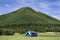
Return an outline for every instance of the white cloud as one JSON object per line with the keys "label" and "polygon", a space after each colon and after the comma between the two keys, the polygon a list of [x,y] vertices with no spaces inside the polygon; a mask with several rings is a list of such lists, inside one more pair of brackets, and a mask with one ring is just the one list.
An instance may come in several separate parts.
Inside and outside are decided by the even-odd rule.
{"label": "white cloud", "polygon": [[41,11],[53,17],[55,17],[55,18],[60,20],[60,8],[56,9],[58,8],[54,8],[57,10],[52,10],[54,9],[49,7],[53,5],[56,6],[60,6],[60,1],[58,1],[54,3],[42,2],[40,2],[39,5],[43,10]]}
{"label": "white cloud", "polygon": [[1,9],[0,12],[2,12]]}
{"label": "white cloud", "polygon": [[36,0],[16,0],[17,2],[25,6],[27,6],[34,5],[35,1]]}
{"label": "white cloud", "polygon": [[21,3],[25,3],[28,2],[26,3],[31,2],[35,2],[35,0],[16,0],[17,2]]}
{"label": "white cloud", "polygon": [[49,6],[49,4],[42,2],[41,3],[40,1],[39,6],[45,9],[47,9]]}
{"label": "white cloud", "polygon": [[0,13],[3,11],[0,7]]}
{"label": "white cloud", "polygon": [[57,6],[60,6],[60,0],[59,0],[55,2],[56,7]]}
{"label": "white cloud", "polygon": [[60,16],[59,15],[55,16],[57,15],[53,16],[51,17],[53,17],[60,20]]}
{"label": "white cloud", "polygon": [[25,0],[17,0],[17,2],[21,3],[25,3],[27,1]]}
{"label": "white cloud", "polygon": [[12,7],[8,4],[5,4],[4,6],[8,7]]}
{"label": "white cloud", "polygon": [[27,4],[26,0],[17,0],[17,2],[23,5],[27,5]]}
{"label": "white cloud", "polygon": [[1,16],[2,12],[0,9],[0,14]]}
{"label": "white cloud", "polygon": [[56,6],[60,6],[60,0],[58,0],[54,2],[47,2],[51,4],[49,5]]}

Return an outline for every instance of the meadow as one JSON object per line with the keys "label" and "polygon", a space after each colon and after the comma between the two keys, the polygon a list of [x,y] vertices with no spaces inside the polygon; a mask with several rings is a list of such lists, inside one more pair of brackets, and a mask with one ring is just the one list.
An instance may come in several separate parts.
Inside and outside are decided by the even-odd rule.
{"label": "meadow", "polygon": [[16,33],[13,35],[2,35],[0,36],[0,40],[60,40],[60,33],[48,32],[44,33],[38,33],[38,37],[28,37],[24,35],[26,34],[22,34]]}

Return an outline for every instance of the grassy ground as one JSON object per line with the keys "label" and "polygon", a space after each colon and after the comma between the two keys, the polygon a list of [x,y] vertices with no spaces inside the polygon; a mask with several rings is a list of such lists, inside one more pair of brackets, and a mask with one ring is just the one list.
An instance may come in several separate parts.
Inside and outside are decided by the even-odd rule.
{"label": "grassy ground", "polygon": [[[60,40],[60,39],[59,35],[57,35],[54,33],[50,34],[52,33],[39,33],[39,36],[37,37],[27,37],[23,35],[25,34],[20,34],[16,33],[12,36],[8,36],[4,35],[0,36],[0,40]],[[59,34],[59,33],[58,32],[58,34]],[[48,37],[48,35],[49,35],[49,36]],[[52,37],[52,35],[53,35],[53,36]]]}

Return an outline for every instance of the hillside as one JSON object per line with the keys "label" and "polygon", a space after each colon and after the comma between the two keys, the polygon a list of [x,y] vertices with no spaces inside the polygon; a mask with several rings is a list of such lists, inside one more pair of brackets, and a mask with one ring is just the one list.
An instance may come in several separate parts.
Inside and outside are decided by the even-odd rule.
{"label": "hillside", "polygon": [[[28,7],[22,7],[24,8],[20,8],[20,9],[10,13],[3,15],[0,16],[0,28],[6,28],[18,30],[20,31],[21,29],[23,33],[24,32],[28,30],[42,31],[55,31],[60,28],[60,24],[59,26],[60,22],[60,21],[56,19],[45,14],[41,12],[37,12],[34,10]],[[60,31],[59,29],[58,31]],[[38,28],[37,29],[37,27],[38,27]],[[58,29],[55,29],[56,28]]]}

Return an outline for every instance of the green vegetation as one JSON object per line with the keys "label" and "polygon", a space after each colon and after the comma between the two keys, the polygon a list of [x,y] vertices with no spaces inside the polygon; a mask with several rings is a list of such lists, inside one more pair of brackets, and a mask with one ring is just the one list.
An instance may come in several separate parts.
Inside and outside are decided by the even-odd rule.
{"label": "green vegetation", "polygon": [[[4,35],[0,36],[0,40],[60,40],[60,37],[57,36],[55,37],[56,34],[54,33],[51,32],[51,34],[49,33],[39,33],[38,37],[27,37],[23,34],[20,34],[16,33],[12,36],[8,36]],[[45,34],[49,34],[49,35],[53,34],[52,38],[51,36],[48,36]],[[47,36],[39,36],[41,35],[45,35]],[[56,35],[60,35],[60,34],[58,34]]]}
{"label": "green vegetation", "polygon": [[[7,32],[7,30],[11,30],[15,32],[22,33],[24,33],[29,30],[33,30],[39,32],[60,32],[60,21],[56,19],[45,14],[41,12],[37,12],[34,10],[28,7],[24,7],[20,9],[10,13],[3,15],[0,16],[0,32],[2,32],[2,30],[6,30]],[[9,32],[10,32],[11,31],[9,31]]]}
{"label": "green vegetation", "polygon": [[1,28],[0,33],[0,35],[14,35],[15,31],[11,30],[5,30],[7,29],[3,30]]}

